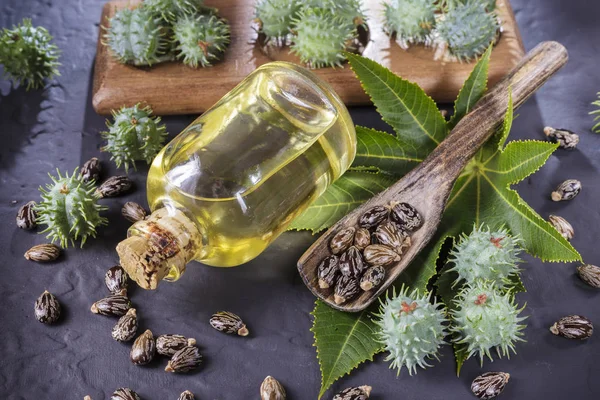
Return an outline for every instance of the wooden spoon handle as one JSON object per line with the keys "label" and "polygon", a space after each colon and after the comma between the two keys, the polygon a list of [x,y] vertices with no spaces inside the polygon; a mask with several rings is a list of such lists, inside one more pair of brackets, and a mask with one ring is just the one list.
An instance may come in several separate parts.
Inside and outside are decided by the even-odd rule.
{"label": "wooden spoon handle", "polygon": [[481,99],[467,117],[463,118],[450,134],[430,155],[422,164],[427,174],[440,180],[440,184],[446,186],[452,184],[466,165],[480,148],[493,134],[501,124],[507,111],[509,96],[511,92],[515,110],[521,105],[557,71],[566,64],[568,57],[567,49],[559,43],[547,41],[541,43],[528,53],[522,61],[486,95]]}

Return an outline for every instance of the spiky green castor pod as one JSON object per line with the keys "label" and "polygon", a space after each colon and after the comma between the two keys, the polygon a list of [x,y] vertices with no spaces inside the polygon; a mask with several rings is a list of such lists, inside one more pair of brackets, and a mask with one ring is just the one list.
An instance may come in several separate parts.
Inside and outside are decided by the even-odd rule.
{"label": "spiky green castor pod", "polygon": [[50,174],[51,183],[46,185],[46,188],[40,187],[42,200],[35,208],[39,216],[38,223],[48,225],[42,233],[48,233],[47,237],[53,241],[58,241],[62,247],[68,247],[70,242],[73,246],[75,240],[80,240],[83,247],[88,237],[96,237],[96,228],[107,224],[107,219],[99,215],[101,211],[107,210],[107,207],[98,204],[98,198],[95,194],[96,188],[93,181],[84,182],[78,173],[76,168],[72,175],[67,174],[63,176],[57,169],[57,177]]}
{"label": "spiky green castor pod", "polygon": [[301,3],[303,9],[315,8],[327,10],[337,17],[341,18],[345,21],[354,23],[356,26],[364,23],[366,19],[361,0],[306,0]]}
{"label": "spiky green castor pod", "polygon": [[330,12],[324,9],[309,8],[301,11],[294,23],[294,42],[291,47],[291,51],[299,57],[302,61],[312,68],[330,67],[339,66],[345,59],[343,53],[348,42],[353,39],[355,31],[354,24],[334,15]]}
{"label": "spiky green castor pod", "polygon": [[493,12],[496,8],[496,0],[443,0],[442,3],[442,7],[446,7],[446,9],[454,8],[460,5],[463,5],[472,2],[478,3],[484,5],[484,6],[488,12]]}
{"label": "spiky green castor pod", "polygon": [[27,90],[40,88],[44,86],[45,79],[51,79],[59,74],[57,68],[60,64],[58,60],[60,52],[57,46],[52,43],[53,38],[44,27],[33,27],[30,19],[24,19],[20,24],[10,29],[4,29],[0,34],[0,62],[4,67],[4,73],[8,78],[21,85],[25,85]]}
{"label": "spiky green castor pod", "polygon": [[474,59],[483,54],[490,45],[495,42],[500,29],[499,21],[495,14],[487,12],[484,5],[478,2],[469,2],[450,9],[439,18],[437,24],[435,31],[438,47],[444,50],[443,58],[461,61],[469,61]]}
{"label": "spiky green castor pod", "polygon": [[173,26],[174,36],[174,40],[177,44],[178,58],[183,58],[183,63],[194,68],[199,66],[206,67],[211,66],[214,61],[218,61],[222,55],[230,41],[230,26],[223,20],[214,15],[201,15],[196,17],[185,16],[177,20]]}
{"label": "spiky green castor pod", "polygon": [[470,235],[463,235],[450,253],[450,262],[454,265],[449,271],[457,272],[458,276],[455,284],[464,281],[469,284],[479,281],[486,281],[494,283],[497,288],[504,289],[511,284],[510,278],[519,272],[518,266],[522,261],[519,257],[521,251],[519,238],[511,237],[506,229],[493,232],[483,227],[475,227]]}
{"label": "spiky green castor pod", "polygon": [[384,4],[385,22],[384,28],[387,33],[396,35],[396,40],[401,47],[405,49],[409,48],[413,44],[420,44],[431,45],[431,34],[432,30],[435,25],[435,11],[437,6],[435,0],[394,0]]}
{"label": "spiky green castor pod", "polygon": [[161,19],[145,7],[139,7],[132,10],[127,8],[117,11],[109,21],[109,26],[105,28],[104,43],[109,47],[116,58],[122,63],[132,64],[138,66],[150,65],[165,61],[171,58],[168,54],[169,44],[165,34],[166,29],[161,23]]}
{"label": "spiky green castor pod", "polygon": [[199,13],[205,9],[203,5],[204,1],[202,0],[144,0],[143,5],[153,13],[161,16],[166,21],[173,22],[177,17],[185,15],[193,15]]}
{"label": "spiky green castor pod", "polygon": [[153,117],[151,108],[137,104],[132,107],[124,107],[113,113],[113,122],[107,121],[108,131],[101,133],[103,138],[107,140],[107,144],[101,149],[111,153],[111,160],[115,161],[117,167],[124,165],[126,172],[130,165],[135,169],[135,161],[145,160],[149,165],[162,148],[167,135],[165,125],[160,123],[161,121],[160,117]]}
{"label": "spiky green castor pod", "polygon": [[458,334],[454,341],[458,344],[465,345],[468,353],[468,357],[478,354],[482,365],[485,354],[493,361],[490,350],[496,348],[498,356],[510,356],[509,349],[516,353],[514,346],[517,341],[524,341],[522,331],[526,326],[519,323],[527,318],[518,316],[523,309],[518,307],[511,293],[501,294],[492,283],[479,281],[464,288],[455,301],[457,308],[451,312],[454,323],[450,330]]}
{"label": "spiky green castor pod", "polygon": [[300,7],[300,2],[297,0],[258,0],[255,6],[255,16],[259,26],[260,32],[264,34],[269,42],[272,39],[279,40],[285,38],[291,31],[293,20]]}
{"label": "spiky green castor pod", "polygon": [[436,358],[440,346],[445,344],[444,339],[446,333],[444,323],[446,322],[445,311],[441,304],[431,303],[432,298],[431,294],[421,296],[416,289],[410,293],[408,287],[403,287],[397,296],[394,289],[392,298],[387,297],[381,304],[380,312],[376,316],[375,321],[380,328],[378,335],[381,342],[389,354],[385,361],[391,361],[390,367],[396,369],[399,375],[402,367],[406,367],[411,375],[416,372],[416,367],[426,368],[431,366],[426,359]]}

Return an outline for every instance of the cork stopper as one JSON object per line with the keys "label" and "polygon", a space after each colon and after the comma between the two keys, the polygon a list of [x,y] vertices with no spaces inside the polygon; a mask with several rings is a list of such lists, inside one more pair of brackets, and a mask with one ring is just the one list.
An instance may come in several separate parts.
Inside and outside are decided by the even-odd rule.
{"label": "cork stopper", "polygon": [[118,244],[116,248],[120,258],[120,264],[137,284],[144,289],[156,289],[161,280],[177,280],[184,273],[187,263],[194,258],[200,244],[199,233],[194,224],[180,211],[163,208],[156,211],[148,219],[139,221],[129,229],[129,237]]}

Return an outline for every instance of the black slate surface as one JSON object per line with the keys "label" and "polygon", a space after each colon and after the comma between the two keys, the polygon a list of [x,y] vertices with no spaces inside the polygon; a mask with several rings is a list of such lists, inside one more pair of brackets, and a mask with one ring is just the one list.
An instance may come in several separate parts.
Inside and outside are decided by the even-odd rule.
{"label": "black slate surface", "polygon": [[[207,359],[200,372],[181,376],[164,373],[165,359],[145,367],[135,367],[128,361],[128,346],[116,342],[109,336],[114,320],[89,313],[91,302],[107,294],[101,277],[117,260],[113,247],[123,238],[128,224],[120,217],[120,206],[128,200],[144,203],[145,166],[132,174],[138,189],[126,197],[103,201],[112,208],[108,213],[111,224],[82,250],[70,248],[61,263],[41,265],[26,261],[22,255],[31,245],[44,242],[43,236],[17,229],[13,219],[20,204],[39,197],[37,187],[48,182],[46,173],[57,168],[68,171],[99,152],[104,119],[92,112],[90,99],[92,72],[102,0],[1,0],[0,5],[0,27],[7,27],[27,16],[50,29],[63,53],[61,75],[43,91],[26,93],[22,88],[12,89],[6,81],[0,81],[0,221],[4,221],[0,236],[0,399],[80,399],[88,393],[95,400],[108,399],[115,388],[128,385],[146,399],[175,399],[184,390],[189,389],[200,399],[235,399],[258,398],[258,388],[265,375],[272,374],[286,386],[290,399],[315,399],[321,381],[310,326],[314,299],[298,277],[294,262],[313,240],[308,233],[286,233],[259,258],[236,269],[218,269],[192,264],[182,279],[174,284],[163,283],[157,291],[132,290],[132,298],[140,313],[142,330],[150,327],[154,333],[178,333],[195,337]],[[600,263],[598,251],[600,181],[600,137],[590,133],[591,119],[587,114],[600,86],[598,4],[587,0],[512,0],[527,49],[544,40],[558,40],[569,48],[571,63],[520,110],[511,138],[541,139],[543,125],[566,127],[581,133],[581,146],[574,152],[558,151],[539,172],[518,186],[519,192],[543,217],[554,212],[567,218],[577,230],[573,243],[589,263]],[[334,391],[351,385],[368,384],[374,387],[372,399],[470,399],[469,382],[482,371],[501,370],[511,373],[512,379],[501,399],[600,399],[600,340],[597,336],[581,344],[550,335],[547,329],[556,318],[578,312],[600,324],[599,293],[583,285],[574,274],[574,265],[546,264],[528,257],[522,275],[529,292],[518,297],[528,304],[527,344],[518,344],[518,355],[480,366],[474,359],[466,364],[460,378],[455,377],[453,357],[449,347],[444,348],[442,362],[410,378],[405,372],[398,378],[380,355],[334,385]],[[252,335],[244,340],[214,331],[206,322],[212,313],[220,308],[237,312],[247,320]],[[45,288],[56,294],[64,307],[62,323],[45,327],[33,318],[33,302]],[[574,202],[556,204],[548,200],[548,194],[560,182],[570,177],[582,180],[585,189]],[[383,128],[383,124],[372,108],[351,109],[356,124]],[[174,135],[193,119],[189,117],[166,118],[169,133]]]}

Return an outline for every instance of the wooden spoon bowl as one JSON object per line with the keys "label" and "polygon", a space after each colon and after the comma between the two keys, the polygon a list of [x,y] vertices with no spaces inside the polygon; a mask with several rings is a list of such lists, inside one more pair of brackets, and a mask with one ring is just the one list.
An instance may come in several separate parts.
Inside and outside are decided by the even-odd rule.
{"label": "wooden spoon bowl", "polygon": [[[363,310],[391,285],[432,238],[438,227],[447,201],[455,181],[465,166],[502,123],[507,110],[510,92],[516,109],[520,106],[556,72],[568,61],[567,51],[561,44],[554,42],[543,42],[531,51],[511,72],[480,100],[471,112],[465,116],[442,143],[419,165],[392,186],[375,196],[340,220],[319,238],[304,254],[299,260],[297,265],[301,276],[308,288],[318,297],[335,309],[350,312],[357,312]],[[336,304],[334,300],[333,289],[321,289],[318,284],[317,269],[320,262],[331,253],[329,243],[332,237],[339,231],[348,227],[357,227],[359,218],[368,210],[376,206],[388,206],[393,202],[405,202],[415,207],[422,217],[424,222],[420,229],[411,235],[412,244],[402,256],[400,261],[386,267],[386,278],[377,290],[363,292],[357,297],[343,304]]]}

